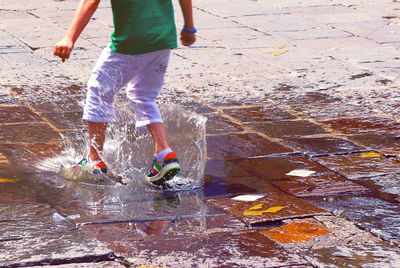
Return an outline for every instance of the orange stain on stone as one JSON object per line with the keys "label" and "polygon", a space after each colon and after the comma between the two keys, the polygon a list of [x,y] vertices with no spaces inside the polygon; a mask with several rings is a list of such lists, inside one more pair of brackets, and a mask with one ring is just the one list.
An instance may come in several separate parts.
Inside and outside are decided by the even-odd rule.
{"label": "orange stain on stone", "polygon": [[314,223],[310,220],[307,221],[293,222],[285,225],[281,227],[276,228],[267,231],[263,231],[263,234],[276,241],[280,243],[295,243],[306,242],[312,240],[316,236],[322,236],[328,233],[330,230],[322,226]]}

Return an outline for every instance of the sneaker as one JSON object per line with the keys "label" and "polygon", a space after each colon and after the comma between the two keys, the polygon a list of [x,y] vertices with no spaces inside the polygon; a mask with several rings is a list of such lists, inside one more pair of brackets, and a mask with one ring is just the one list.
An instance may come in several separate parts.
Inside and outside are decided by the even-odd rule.
{"label": "sneaker", "polygon": [[150,182],[157,185],[161,184],[166,181],[171,180],[175,175],[179,173],[180,169],[179,161],[178,160],[175,153],[174,152],[170,152],[165,156],[163,160],[159,160],[155,159],[152,166],[150,173],[147,177],[146,179]]}
{"label": "sneaker", "polygon": [[73,166],[73,169],[84,175],[89,176],[91,176],[97,179],[102,179],[104,175],[109,175],[110,173],[106,165],[103,161],[95,161],[87,160],[90,158],[86,157],[79,162]]}

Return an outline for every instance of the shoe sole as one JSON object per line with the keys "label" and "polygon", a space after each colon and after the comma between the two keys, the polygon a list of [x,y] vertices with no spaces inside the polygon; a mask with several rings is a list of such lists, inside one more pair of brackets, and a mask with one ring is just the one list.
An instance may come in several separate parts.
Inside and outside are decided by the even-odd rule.
{"label": "shoe sole", "polygon": [[160,172],[161,173],[153,178],[147,178],[149,182],[150,182],[157,185],[159,184],[163,184],[165,182],[170,180],[176,175],[180,172],[180,167],[178,163],[174,163],[169,166],[165,166],[169,168],[165,168]]}

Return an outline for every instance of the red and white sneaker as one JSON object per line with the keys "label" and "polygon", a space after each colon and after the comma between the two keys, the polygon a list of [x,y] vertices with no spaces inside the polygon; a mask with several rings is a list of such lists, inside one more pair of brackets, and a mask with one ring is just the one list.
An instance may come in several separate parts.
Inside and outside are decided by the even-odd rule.
{"label": "red and white sneaker", "polygon": [[180,167],[179,162],[175,153],[174,152],[170,152],[165,156],[163,160],[159,160],[155,159],[152,165],[151,170],[149,174],[146,178],[148,181],[154,184],[159,185],[171,179],[180,172]]}

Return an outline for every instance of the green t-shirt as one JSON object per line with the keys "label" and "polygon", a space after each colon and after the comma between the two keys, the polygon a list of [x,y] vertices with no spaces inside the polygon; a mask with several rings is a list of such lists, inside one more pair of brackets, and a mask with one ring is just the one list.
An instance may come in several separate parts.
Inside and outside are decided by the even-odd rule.
{"label": "green t-shirt", "polygon": [[177,47],[177,38],[173,7],[171,0],[111,0],[114,24],[114,30],[111,36],[111,45],[110,47],[112,51],[124,54],[136,55],[143,54],[159,50]]}

